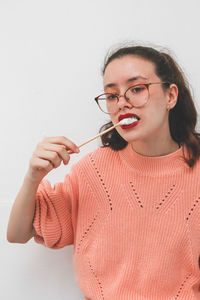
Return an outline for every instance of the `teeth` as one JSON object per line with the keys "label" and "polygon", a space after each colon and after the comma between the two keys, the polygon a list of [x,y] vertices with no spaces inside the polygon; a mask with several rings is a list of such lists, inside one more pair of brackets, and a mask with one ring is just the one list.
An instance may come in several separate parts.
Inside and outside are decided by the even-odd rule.
{"label": "teeth", "polygon": [[130,118],[125,118],[120,121],[120,124],[123,125],[129,125],[136,121],[137,121],[139,120],[135,117],[128,117]]}

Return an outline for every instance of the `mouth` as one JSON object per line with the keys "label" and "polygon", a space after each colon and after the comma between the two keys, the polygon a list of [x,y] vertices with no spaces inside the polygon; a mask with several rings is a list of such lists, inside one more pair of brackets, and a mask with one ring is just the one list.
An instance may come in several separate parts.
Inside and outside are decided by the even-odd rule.
{"label": "mouth", "polygon": [[139,123],[140,118],[136,114],[132,114],[128,113],[130,114],[120,115],[118,119],[120,121],[121,125],[122,128],[125,129],[131,128],[135,126]]}

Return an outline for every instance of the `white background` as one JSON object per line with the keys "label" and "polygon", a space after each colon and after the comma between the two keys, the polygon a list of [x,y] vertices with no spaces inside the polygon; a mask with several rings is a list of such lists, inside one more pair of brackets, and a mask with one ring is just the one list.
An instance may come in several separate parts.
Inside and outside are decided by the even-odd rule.
{"label": "white background", "polygon": [[[73,266],[73,245],[56,251],[37,244],[32,239],[26,244],[11,244],[6,241],[6,231],[10,210],[24,177],[32,153],[37,144],[43,137],[44,132],[47,136],[64,135],[78,144],[95,135],[106,120],[105,116],[98,109],[93,98],[102,92],[102,84],[101,69],[105,55],[110,47],[119,43],[133,41],[159,45],[171,49],[189,80],[199,112],[198,102],[200,97],[200,66],[199,62],[200,52],[199,30],[200,26],[199,14],[200,6],[199,0],[182,1],[174,0],[163,1],[157,0],[122,0],[86,0],[82,1],[46,0],[23,1],[5,0],[0,0],[0,137],[1,141],[0,156],[0,298],[4,300],[18,299],[41,300],[46,299],[50,300],[83,299],[83,295],[76,284]],[[73,163],[98,146],[100,142],[96,140],[83,147],[80,154],[72,156],[70,164],[54,170],[46,177],[52,184],[63,179]]]}

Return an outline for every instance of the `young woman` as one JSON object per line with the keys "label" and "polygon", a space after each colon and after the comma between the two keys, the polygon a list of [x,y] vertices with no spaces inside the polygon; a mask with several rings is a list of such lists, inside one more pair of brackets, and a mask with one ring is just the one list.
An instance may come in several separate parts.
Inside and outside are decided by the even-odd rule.
{"label": "young woman", "polygon": [[174,299],[191,300],[200,299],[200,269],[199,265],[200,249],[200,186],[199,182],[200,170],[200,136],[195,130],[197,119],[197,114],[187,82],[180,68],[171,56],[150,47],[137,46],[121,48],[113,53],[106,59],[103,71],[104,83],[104,94],[99,95],[95,99],[101,110],[109,115],[111,121],[101,128],[107,128],[123,119],[126,125],[120,125],[102,137],[103,146],[89,154],[72,166],[70,174],[67,174],[63,182],[57,183],[53,189],[48,181],[43,179],[47,173],[60,165],[63,160],[64,164],[69,163],[70,156],[67,151],[78,152],[77,146],[66,137],[48,137],[38,144],[30,160],[30,164],[22,186],[13,205],[8,226],[7,237],[9,242],[25,243],[31,238],[47,247],[57,249],[72,244],[74,245],[74,265],[77,282],[87,300],[128,300],[132,299],[143,300],[170,300]]}

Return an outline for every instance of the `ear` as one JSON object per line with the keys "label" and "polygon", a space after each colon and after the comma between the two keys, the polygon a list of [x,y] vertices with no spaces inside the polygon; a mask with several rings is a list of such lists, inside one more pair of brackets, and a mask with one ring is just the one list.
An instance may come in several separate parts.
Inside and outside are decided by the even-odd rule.
{"label": "ear", "polygon": [[171,84],[168,91],[168,97],[167,106],[167,110],[170,110],[171,109],[176,105],[178,97],[178,88],[176,84]]}

